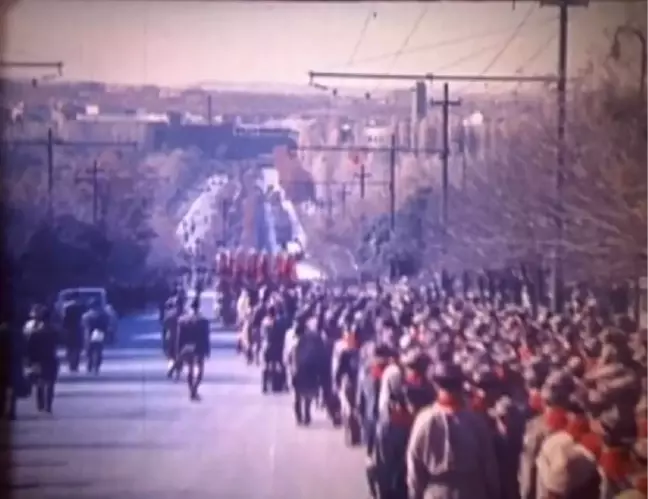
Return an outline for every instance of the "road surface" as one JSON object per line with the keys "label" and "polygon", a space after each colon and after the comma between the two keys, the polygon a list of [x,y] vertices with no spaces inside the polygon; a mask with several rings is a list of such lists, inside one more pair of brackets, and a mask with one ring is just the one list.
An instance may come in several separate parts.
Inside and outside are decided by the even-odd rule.
{"label": "road surface", "polygon": [[363,475],[363,452],[345,448],[341,432],[332,429],[318,410],[311,428],[295,427],[289,395],[262,396],[257,368],[246,367],[234,352],[234,334],[226,332],[212,333],[212,351],[201,392],[202,402],[189,402],[186,383],[167,380],[164,373],[165,363],[160,353],[159,334],[154,314],[121,320],[119,344],[107,351],[101,374],[97,377],[82,372],[71,376],[63,366],[52,416],[37,414],[32,398],[19,403],[19,421],[12,423],[10,444],[4,431],[0,445],[3,464],[9,463],[12,470],[8,483],[0,483],[0,496],[20,499],[43,498],[200,499],[205,498],[240,499],[359,499],[367,496]]}

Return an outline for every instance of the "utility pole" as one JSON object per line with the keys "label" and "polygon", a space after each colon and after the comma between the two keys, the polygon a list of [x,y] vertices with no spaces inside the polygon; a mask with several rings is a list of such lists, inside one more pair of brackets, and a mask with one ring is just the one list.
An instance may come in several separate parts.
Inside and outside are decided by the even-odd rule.
{"label": "utility pole", "polygon": [[207,124],[210,126],[214,125],[213,124],[213,118],[212,99],[212,95],[208,93],[207,100]]}
{"label": "utility pole", "polygon": [[93,164],[88,176],[77,176],[75,179],[75,184],[79,184],[85,182],[91,183],[92,187],[93,195],[92,193],[93,200],[92,219],[93,225],[96,225],[98,220],[98,183],[99,163],[97,159],[93,160]]}
{"label": "utility pole", "polygon": [[449,143],[449,108],[452,106],[461,106],[461,100],[451,101],[449,97],[449,84],[444,82],[443,91],[443,100],[439,101],[431,100],[431,106],[440,106],[442,109],[442,150],[441,154],[442,164],[442,227],[444,239],[447,232],[448,224],[449,179],[449,173],[448,169],[449,165],[450,148]]}
{"label": "utility pole", "polygon": [[360,165],[360,172],[355,174],[354,173],[354,177],[359,179],[360,185],[360,195],[361,199],[365,200],[365,195],[366,179],[371,177],[372,175],[366,172],[366,166],[365,161],[362,161]]}
{"label": "utility pole", "polygon": [[0,142],[3,147],[13,146],[24,147],[30,146],[35,147],[45,147],[47,152],[47,201],[48,221],[51,223],[54,219],[54,176],[55,148],[58,147],[99,149],[103,148],[120,147],[137,148],[138,144],[134,142],[104,141],[66,141],[54,138],[53,129],[50,127],[45,141],[41,140],[6,140]]}
{"label": "utility pole", "polygon": [[397,152],[396,141],[396,136],[393,132],[391,136],[390,159],[389,175],[390,179],[389,181],[390,203],[390,230],[393,239],[396,226],[396,156]]}
{"label": "utility pole", "polygon": [[347,189],[347,185],[345,181],[341,185],[340,196],[340,200],[342,207],[342,212],[344,216],[346,213],[346,207],[347,197],[349,193]]}
{"label": "utility pole", "polygon": [[48,208],[47,213],[48,220],[51,224],[54,219],[53,200],[54,178],[54,140],[52,127],[48,128],[47,141],[47,158],[48,192],[47,204]]}
{"label": "utility pole", "polygon": [[559,43],[558,66],[557,104],[557,157],[555,177],[556,197],[556,241],[554,253],[552,280],[552,286],[553,310],[559,313],[563,311],[564,303],[563,251],[564,239],[564,220],[563,191],[565,159],[566,93],[567,59],[568,35],[568,0],[560,0],[559,11]]}

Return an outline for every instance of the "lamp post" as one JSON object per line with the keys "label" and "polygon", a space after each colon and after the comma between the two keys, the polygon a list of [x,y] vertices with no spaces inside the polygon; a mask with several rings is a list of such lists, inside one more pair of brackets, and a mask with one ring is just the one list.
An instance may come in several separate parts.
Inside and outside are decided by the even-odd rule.
{"label": "lamp post", "polygon": [[646,95],[646,82],[647,60],[648,56],[647,51],[646,38],[643,32],[638,28],[625,25],[617,27],[617,28],[614,34],[613,41],[610,52],[610,56],[615,60],[619,60],[621,53],[620,43],[619,38],[621,34],[631,35],[637,38],[641,45],[641,58],[640,65],[641,69],[640,76],[640,84],[639,89],[641,98]]}

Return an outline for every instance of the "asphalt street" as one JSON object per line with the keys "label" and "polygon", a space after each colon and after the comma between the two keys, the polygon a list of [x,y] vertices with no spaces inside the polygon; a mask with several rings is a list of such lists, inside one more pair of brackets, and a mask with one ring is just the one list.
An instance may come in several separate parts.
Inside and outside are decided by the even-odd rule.
{"label": "asphalt street", "polygon": [[341,432],[333,429],[319,410],[310,429],[297,427],[292,416],[290,395],[261,395],[259,369],[245,366],[234,350],[235,338],[231,331],[212,332],[212,351],[201,392],[202,402],[190,402],[186,383],[166,380],[157,318],[153,313],[121,320],[119,343],[107,350],[102,371],[98,377],[84,373],[70,374],[63,365],[52,415],[38,414],[33,398],[19,401],[19,421],[11,424],[10,432],[4,432],[0,446],[3,464],[12,467],[9,483],[0,483],[0,496],[21,499],[41,498],[81,499],[85,498],[162,499],[170,498],[275,499],[359,499],[367,496],[363,475],[363,452],[345,448]]}

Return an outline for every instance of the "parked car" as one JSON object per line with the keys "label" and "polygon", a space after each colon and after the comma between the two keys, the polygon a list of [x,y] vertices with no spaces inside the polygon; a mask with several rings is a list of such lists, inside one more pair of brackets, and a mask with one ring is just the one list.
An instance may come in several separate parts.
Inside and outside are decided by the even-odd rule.
{"label": "parked car", "polygon": [[87,309],[93,300],[98,300],[102,308],[110,318],[110,330],[108,334],[111,339],[115,338],[117,331],[118,321],[118,317],[112,305],[108,302],[107,293],[105,288],[93,287],[81,287],[77,288],[67,288],[59,291],[53,307],[54,311],[55,320],[58,324],[62,321],[64,304],[77,294]]}

